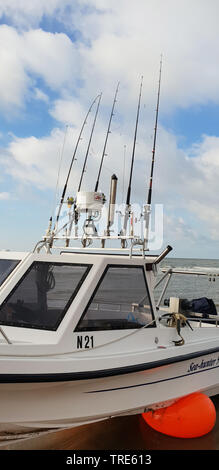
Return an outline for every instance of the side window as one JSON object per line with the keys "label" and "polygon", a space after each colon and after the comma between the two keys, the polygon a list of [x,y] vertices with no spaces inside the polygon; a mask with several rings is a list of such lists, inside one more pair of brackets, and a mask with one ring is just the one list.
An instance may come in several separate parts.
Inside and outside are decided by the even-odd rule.
{"label": "side window", "polygon": [[77,326],[76,331],[108,330],[117,329],[135,329],[147,325],[155,326],[152,310],[145,278],[143,267],[109,266],[106,271],[82,317]]}
{"label": "side window", "polygon": [[16,260],[0,259],[0,285],[2,284],[12,271],[13,271],[20,261],[21,260]]}
{"label": "side window", "polygon": [[34,262],[19,282],[0,307],[0,324],[42,329],[56,330],[61,321],[82,284],[90,268],[88,265],[77,265],[61,263]]}

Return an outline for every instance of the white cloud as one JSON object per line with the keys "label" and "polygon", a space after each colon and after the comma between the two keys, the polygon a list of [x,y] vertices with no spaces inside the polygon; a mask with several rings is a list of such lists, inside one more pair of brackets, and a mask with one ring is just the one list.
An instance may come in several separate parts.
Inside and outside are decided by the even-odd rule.
{"label": "white cloud", "polygon": [[[165,237],[172,245],[180,248],[183,243],[190,243],[190,252],[202,240],[218,241],[219,225],[219,217],[218,213],[219,199],[218,187],[219,167],[217,155],[217,148],[219,144],[219,138],[203,137],[202,143],[189,150],[193,154],[193,158],[178,148],[176,138],[160,127],[158,137],[158,145],[155,163],[153,194],[153,202],[164,203],[165,224],[164,229]],[[1,159],[4,170],[18,182],[36,187],[40,189],[48,189],[53,193],[56,185],[59,165],[64,139],[65,130],[54,129],[50,135],[40,138],[33,137],[25,138],[13,137]],[[119,133],[115,130],[109,137],[107,152],[104,162],[99,189],[103,190],[109,196],[110,177],[114,171],[119,178],[118,198],[116,202],[121,203],[123,182],[124,154],[124,141],[127,145],[126,158],[125,189],[126,192],[129,173],[133,139],[132,133],[123,135],[120,128]],[[133,177],[132,202],[144,202],[149,180],[149,172],[151,160],[151,146],[145,143],[139,135],[136,151],[136,158]],[[87,167],[82,187],[93,190],[95,183],[104,141],[104,122],[101,121],[95,132],[95,137],[91,147]],[[61,174],[59,185],[59,195],[64,183],[81,125],[74,128],[68,127],[62,159]],[[81,142],[68,187],[68,195],[75,195],[86,151],[91,124],[91,119]]]}
{"label": "white cloud", "polygon": [[90,10],[76,9],[68,16],[69,26],[73,24],[78,28],[87,42],[80,49],[83,65],[83,75],[86,81],[87,89],[96,90],[98,83],[106,88],[112,87],[112,83],[120,79],[128,89],[129,101],[135,98],[138,78],[140,74],[144,73],[145,98],[150,105],[153,100],[153,92],[158,73],[158,65],[160,53],[164,53],[164,66],[162,82],[162,106],[167,112],[177,106],[186,107],[196,103],[206,103],[212,100],[218,103],[218,88],[219,72],[217,64],[218,51],[217,46],[219,5],[217,0],[212,0],[210,9],[207,0],[197,0],[178,2],[172,0],[147,2],[140,0],[133,2],[125,0],[116,1],[112,0],[80,0],[79,6],[94,6],[97,10]]}
{"label": "white cloud", "polygon": [[[41,78],[46,85],[52,89],[60,91],[62,87],[67,88],[74,88],[75,82],[79,73],[76,47],[66,35],[62,33],[51,33],[43,31],[40,29],[19,33],[14,28],[4,25],[0,26],[0,57],[2,69],[0,77],[0,106],[8,110],[13,110],[13,107],[20,107],[24,106],[26,98],[31,96],[31,90],[34,86],[36,79]],[[73,76],[72,71],[77,68],[77,73]],[[44,93],[42,89],[41,96],[41,100]]]}
{"label": "white cloud", "polygon": [[[14,28],[1,26],[0,48],[4,73],[1,84],[5,86],[7,98],[4,102],[21,103],[32,84],[31,78],[42,77],[46,84],[62,94],[66,89],[75,90],[79,81],[87,100],[103,89],[106,95],[111,95],[111,90],[120,79],[129,97],[129,103],[134,103],[140,75],[144,73],[144,98],[148,106],[152,106],[154,102],[154,92],[157,81],[160,52],[164,53],[164,64],[162,82],[162,110],[168,112],[178,106],[185,107],[197,103],[207,103],[211,100],[218,103],[218,91],[219,71],[217,65],[218,52],[217,48],[219,4],[217,0],[211,0],[211,9],[207,0],[199,0],[176,2],[172,0],[148,2],[141,0],[134,2],[122,0],[118,1],[96,1],[92,0],[73,2],[68,0],[31,1],[23,0],[17,1],[1,0],[0,13],[8,13],[12,20],[18,18],[35,18],[34,26],[30,21],[28,31],[17,32]],[[62,21],[65,28],[69,28],[69,34],[80,33],[77,37],[77,41],[71,41],[67,34],[46,32],[39,29],[29,29],[38,26],[43,15]]]}
{"label": "white cloud", "polygon": [[0,201],[9,200],[10,198],[10,193],[6,192],[0,192]]}
{"label": "white cloud", "polygon": [[[53,89],[60,89],[64,86],[68,88],[74,84],[79,72],[78,68],[77,55],[75,46],[71,41],[66,34],[60,33],[50,33],[39,29],[23,33],[22,38],[23,41],[21,54],[26,70],[35,75],[43,78],[43,79],[48,86]],[[73,74],[77,70],[73,77]]]}
{"label": "white cloud", "polygon": [[47,103],[49,102],[49,98],[48,95],[38,88],[36,88],[38,87],[34,88],[33,93],[33,97],[37,100],[43,101],[43,102]]}
{"label": "white cloud", "polygon": [[81,121],[81,124],[85,116],[85,109],[84,109],[82,104],[78,101],[73,99],[69,96],[69,98],[61,99],[56,100],[50,110],[51,117],[52,116],[58,121],[65,124],[72,125],[76,127],[78,126]]}
{"label": "white cloud", "polygon": [[[151,156],[153,126],[157,87],[160,53],[165,54],[161,87],[161,116],[164,123],[166,113],[196,104],[219,103],[218,30],[219,2],[212,0],[210,7],[207,0],[186,0],[179,2],[172,0],[137,1],[119,0],[82,0],[73,2],[69,0],[32,0],[1,0],[0,15],[7,15],[14,27],[0,25],[0,55],[1,63],[0,86],[0,105],[7,117],[14,108],[22,107],[31,97],[48,103],[48,111],[59,123],[74,126],[65,148],[66,160],[63,167],[65,173],[82,122],[91,101],[102,90],[103,99],[88,166],[89,172],[85,176],[85,182],[92,185],[96,175],[107,126],[110,109],[116,84],[120,80],[121,84],[106,157],[103,168],[102,183],[108,187],[110,174],[117,169],[122,184],[124,144],[127,146],[126,177],[129,171],[140,76],[144,75],[140,123],[136,151],[133,193],[138,200],[146,192]],[[202,223],[206,232],[215,240],[219,229],[218,215],[219,137],[203,136],[202,142],[194,145],[186,152],[179,148],[177,137],[166,130],[164,126],[159,125],[154,180],[154,200],[165,203],[169,211],[183,210]],[[49,136],[23,138],[16,136],[2,153],[2,163],[9,174],[17,180],[43,188],[54,188],[56,180],[60,148],[64,137],[64,130],[54,129]],[[40,29],[40,21],[46,15],[52,21],[57,19],[63,22],[64,33],[47,32]],[[176,236],[195,237],[193,224],[185,224],[174,216],[171,223],[177,225]],[[87,140],[84,135],[75,169],[74,189],[77,183]],[[55,91],[59,98],[52,102],[49,90]]]}
{"label": "white cloud", "polygon": [[[207,0],[184,1],[179,4],[172,0],[149,2],[137,0],[138,2],[81,0],[77,2],[54,0],[44,2],[40,0],[31,2],[24,0],[17,1],[1,0],[0,14],[7,13],[12,19],[21,18],[35,18],[36,24],[29,23],[29,29],[18,32],[14,27],[0,26],[0,52],[2,65],[0,103],[18,106],[23,104],[35,79],[41,78],[48,87],[59,92],[63,96],[67,90],[78,94],[89,100],[102,90],[110,101],[111,92],[119,79],[128,98],[126,105],[129,110],[136,101],[136,96],[140,75],[144,74],[144,84],[143,93],[146,104],[150,109],[154,105],[160,53],[164,53],[164,62],[162,82],[162,111],[169,112],[177,107],[188,107],[195,103],[207,103],[212,100],[218,104],[218,92],[219,70],[217,66],[217,46],[219,6],[217,0],[212,0],[210,9]],[[75,41],[70,39],[67,34],[46,32],[41,29],[35,29],[43,15],[62,21],[65,28],[69,28],[69,34],[80,33]]]}
{"label": "white cloud", "polygon": [[26,73],[20,56],[20,52],[22,44],[19,36],[14,29],[4,25],[0,27],[0,59],[1,63],[0,86],[0,105],[4,108],[9,109],[15,106],[20,106],[23,104],[23,100],[28,88],[31,84],[31,80]]}
{"label": "white cloud", "polygon": [[164,213],[164,232],[166,243],[170,242],[174,246],[180,242],[186,242],[190,244],[196,243],[199,239],[199,235],[197,231],[194,227],[191,227],[187,221],[181,217],[172,214],[168,214]]}
{"label": "white cloud", "polygon": [[54,129],[50,136],[39,139],[33,136],[26,138],[21,138],[15,137],[9,145],[6,152],[2,156],[3,164],[6,172],[15,178],[16,180],[21,181],[25,184],[32,184],[37,187],[42,189],[54,186],[54,182],[57,175],[59,154],[63,137],[63,133],[57,129]]}
{"label": "white cloud", "polygon": [[5,15],[15,25],[19,27],[28,27],[28,28],[37,26],[44,15],[51,15],[55,13],[59,13],[62,11],[66,4],[71,4],[70,0],[47,0],[46,2],[43,0],[1,0],[0,7],[0,16]]}
{"label": "white cloud", "polygon": [[192,146],[190,153],[193,157],[188,160],[191,161],[191,175],[185,186],[187,204],[191,213],[195,214],[196,217],[204,222],[205,229],[209,236],[214,240],[218,239],[219,229],[219,193],[218,189],[219,173],[219,137],[211,136],[203,136],[202,141]]}

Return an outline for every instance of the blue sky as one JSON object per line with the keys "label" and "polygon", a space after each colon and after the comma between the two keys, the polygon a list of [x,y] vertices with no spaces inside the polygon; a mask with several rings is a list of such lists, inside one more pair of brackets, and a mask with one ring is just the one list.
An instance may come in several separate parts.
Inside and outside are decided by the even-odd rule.
{"label": "blue sky", "polygon": [[185,109],[179,109],[169,116],[165,116],[164,125],[165,123],[166,128],[178,136],[179,142],[180,147],[187,149],[195,142],[200,142],[203,135],[218,135],[219,110],[219,106],[214,103],[207,103],[209,104],[197,105],[192,106]]}
{"label": "blue sky", "polygon": [[[103,92],[102,104],[93,142],[85,183],[89,186],[95,179],[116,84],[121,82],[116,111],[109,140],[108,155],[104,164],[101,185],[108,188],[110,172],[117,172],[121,197],[124,145],[127,149],[126,167],[129,167],[133,138],[140,76],[144,75],[142,100],[133,187],[133,202],[143,201],[148,180],[151,155],[160,55],[163,54],[163,65],[153,201],[164,205],[164,243],[174,246],[173,256],[184,257],[219,258],[219,194],[218,190],[219,172],[219,80],[218,23],[219,5],[217,0],[211,0],[211,8],[206,0],[186,0],[182,2],[155,0],[143,1],[119,0],[31,0],[2,0],[0,6],[0,52],[1,62],[0,85],[0,212],[1,222],[0,249],[30,250],[46,231],[49,216],[54,208],[54,195],[61,151],[67,126],[67,133],[59,189],[60,193],[81,124],[91,102],[98,93]],[[74,192],[80,173],[84,150],[82,145],[70,184],[69,195]],[[84,143],[90,133],[86,129]]]}

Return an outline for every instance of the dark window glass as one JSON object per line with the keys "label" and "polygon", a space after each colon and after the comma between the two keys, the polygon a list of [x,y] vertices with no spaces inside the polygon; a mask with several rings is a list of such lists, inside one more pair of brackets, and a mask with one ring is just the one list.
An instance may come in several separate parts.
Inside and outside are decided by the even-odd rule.
{"label": "dark window glass", "polygon": [[72,301],[77,293],[91,266],[85,265],[77,265],[58,263],[34,262],[18,284],[0,307],[0,323],[8,325],[28,327],[42,329],[56,330]]}
{"label": "dark window glass", "polygon": [[[145,325],[150,324],[153,320],[153,315],[148,293],[143,267],[131,267],[109,266],[85,312],[77,326],[76,331],[103,330],[139,328]],[[151,326],[156,326],[153,322]]]}
{"label": "dark window glass", "polygon": [[13,270],[17,265],[20,261],[21,260],[14,260],[4,259],[0,259],[0,285],[1,285]]}

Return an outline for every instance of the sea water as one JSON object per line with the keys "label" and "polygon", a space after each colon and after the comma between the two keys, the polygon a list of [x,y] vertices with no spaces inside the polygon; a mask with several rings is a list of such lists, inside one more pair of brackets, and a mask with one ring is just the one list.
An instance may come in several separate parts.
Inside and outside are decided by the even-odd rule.
{"label": "sea water", "polygon": [[[211,298],[217,306],[219,303],[219,260],[207,259],[194,259],[172,258],[165,258],[159,267],[167,269],[170,268],[182,271],[205,272],[207,276],[202,276],[190,274],[173,274],[169,283],[163,299],[168,299],[171,297],[176,297],[191,300],[203,297]],[[165,282],[165,279],[154,292],[156,301],[159,297]],[[159,280],[163,274],[159,274],[158,278]]]}

